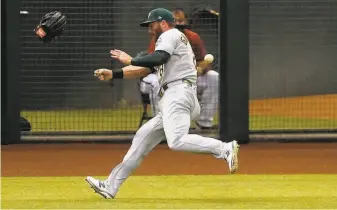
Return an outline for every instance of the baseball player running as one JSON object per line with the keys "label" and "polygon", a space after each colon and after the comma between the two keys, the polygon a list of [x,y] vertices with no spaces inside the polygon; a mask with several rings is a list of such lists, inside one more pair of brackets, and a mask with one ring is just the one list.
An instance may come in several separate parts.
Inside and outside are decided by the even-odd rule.
{"label": "baseball player running", "polygon": [[[201,62],[203,61],[206,54],[206,50],[203,42],[198,34],[186,28],[188,23],[187,16],[182,8],[178,8],[173,11],[175,20],[176,26],[179,30],[185,34],[191,45],[197,61],[198,65],[197,89],[197,93],[198,99],[201,105],[200,115],[195,121],[198,127],[202,129],[208,129],[212,128],[213,124],[213,118],[216,112],[218,103],[218,84],[219,74],[215,71],[210,69],[210,65],[202,65]],[[156,74],[150,74],[141,80],[140,91],[146,94],[150,94],[151,104],[153,116],[154,116],[159,112],[158,106],[158,102],[159,98],[155,94],[155,90],[159,88],[158,78]],[[154,52],[156,39],[154,35],[148,48],[148,52],[150,53]],[[149,33],[153,33],[150,30]]]}
{"label": "baseball player running", "polygon": [[158,8],[150,11],[147,21],[140,24],[140,25],[154,31],[156,35],[156,44],[154,53],[142,57],[134,58],[121,50],[111,50],[111,57],[127,65],[127,66],[119,70],[112,71],[107,69],[99,69],[95,71],[95,76],[102,80],[138,78],[143,77],[156,70],[158,73],[160,84],[159,94],[161,98],[159,102],[159,113],[153,118],[142,126],[136,133],[133,139],[132,144],[122,162],[115,167],[107,179],[102,181],[89,176],[86,180],[95,192],[108,199],[115,197],[122,184],[140,164],[146,155],[158,144],[166,138],[170,150],[210,154],[216,158],[226,160],[228,163],[230,173],[234,173],[238,168],[238,154],[239,146],[236,140],[228,143],[194,134],[188,134],[190,126],[190,120],[196,118],[200,112],[200,107],[197,98],[196,85],[197,79],[196,62],[192,48],[186,36],[177,29],[175,27],[173,14],[169,10],[162,8]]}

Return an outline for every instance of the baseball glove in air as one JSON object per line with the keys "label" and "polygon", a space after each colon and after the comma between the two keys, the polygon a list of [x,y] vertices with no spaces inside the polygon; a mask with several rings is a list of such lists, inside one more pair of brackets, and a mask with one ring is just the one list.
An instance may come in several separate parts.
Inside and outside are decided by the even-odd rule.
{"label": "baseball glove in air", "polygon": [[58,37],[62,34],[65,29],[66,23],[66,16],[64,16],[61,12],[57,11],[53,11],[44,15],[39,24],[34,30],[35,33],[39,39],[46,43],[49,42]]}

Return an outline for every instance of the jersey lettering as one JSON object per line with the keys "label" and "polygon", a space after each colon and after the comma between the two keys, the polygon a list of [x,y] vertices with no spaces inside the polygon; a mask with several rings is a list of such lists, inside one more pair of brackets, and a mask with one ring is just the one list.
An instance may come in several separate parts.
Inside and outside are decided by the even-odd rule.
{"label": "jersey lettering", "polygon": [[186,36],[182,33],[181,36],[181,40],[186,46],[189,42]]}
{"label": "jersey lettering", "polygon": [[156,67],[159,80],[160,80],[161,85],[184,78],[188,78],[192,82],[196,82],[197,77],[196,70],[196,61],[195,56],[188,40],[186,36],[177,29],[174,28],[162,33],[156,43],[155,51],[164,51],[170,54],[170,59],[166,63],[161,66]]}
{"label": "jersey lettering", "polygon": [[164,64],[158,67],[158,77],[161,82],[164,74]]}
{"label": "jersey lettering", "polygon": [[197,57],[193,56],[193,62],[195,66],[196,70],[197,69],[197,65],[196,58]]}

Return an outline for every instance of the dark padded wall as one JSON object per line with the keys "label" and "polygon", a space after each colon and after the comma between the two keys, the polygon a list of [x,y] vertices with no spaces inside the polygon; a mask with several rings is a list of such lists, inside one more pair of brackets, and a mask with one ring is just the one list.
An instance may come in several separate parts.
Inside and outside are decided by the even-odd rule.
{"label": "dark padded wall", "polygon": [[337,51],[337,0],[304,0],[290,1],[284,0],[270,1],[250,0],[250,95],[251,99],[258,98],[296,96],[333,93],[337,93],[337,61],[336,57]]}

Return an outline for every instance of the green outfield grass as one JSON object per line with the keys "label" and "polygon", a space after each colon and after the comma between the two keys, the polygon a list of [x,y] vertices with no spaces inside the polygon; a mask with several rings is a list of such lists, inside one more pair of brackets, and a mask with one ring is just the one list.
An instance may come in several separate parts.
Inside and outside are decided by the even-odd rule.
{"label": "green outfield grass", "polygon": [[[73,110],[51,111],[22,111],[20,115],[26,118],[32,123],[32,131],[42,132],[65,131],[136,131],[141,115],[141,107],[137,107],[133,108],[102,110],[99,109],[95,110]],[[280,116],[250,116],[250,130],[287,129],[330,129],[337,128],[337,120],[333,119],[329,120],[323,119],[299,118]],[[218,124],[218,118],[215,116],[214,124]],[[192,127],[194,126],[192,122]]]}
{"label": "green outfield grass", "polygon": [[83,177],[18,177],[2,178],[2,208],[18,209],[22,208],[29,209],[33,208],[44,209],[120,209],[160,209],[164,208],[177,209],[195,208],[204,209],[267,209],[333,209],[337,209],[337,175],[224,175],[222,176],[133,176],[125,182],[117,198],[113,200],[106,200],[100,197],[89,188]]}

